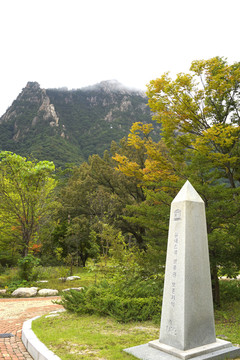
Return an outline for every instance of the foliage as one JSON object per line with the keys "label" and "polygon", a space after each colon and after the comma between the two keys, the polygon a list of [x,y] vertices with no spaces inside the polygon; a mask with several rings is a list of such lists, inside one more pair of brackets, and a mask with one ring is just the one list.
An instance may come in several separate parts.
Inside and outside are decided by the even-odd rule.
{"label": "foliage", "polygon": [[3,288],[9,284],[11,282],[18,279],[18,269],[16,268],[3,268],[3,271],[1,272],[0,279],[0,287]]}
{"label": "foliage", "polygon": [[9,293],[11,293],[17,289],[21,287],[28,287],[32,285],[27,280],[23,279],[20,280],[18,279],[15,280],[13,280],[6,286],[8,294]]}
{"label": "foliage", "polygon": [[229,65],[224,58],[216,57],[212,59],[193,61],[190,74],[178,74],[174,81],[166,74],[155,80],[151,81],[148,87],[149,104],[155,115],[155,119],[161,124],[164,144],[165,144],[171,157],[176,164],[175,169],[176,173],[183,182],[188,178],[204,200],[206,205],[212,278],[214,291],[214,299],[216,303],[220,304],[218,276],[218,265],[229,272],[231,267],[239,270],[240,266],[239,259],[239,214],[240,210],[239,163],[240,158],[239,145],[240,128],[239,105],[240,62]]}
{"label": "foliage", "polygon": [[108,256],[111,248],[121,232],[124,237],[126,242],[132,245],[136,242],[141,247],[142,242],[141,233],[141,228],[137,225],[130,223],[123,217],[127,204],[133,204],[141,198],[142,192],[134,179],[132,180],[114,169],[115,163],[110,157],[108,152],[106,152],[103,159],[96,155],[90,157],[88,163],[83,163],[79,168],[75,167],[66,184],[62,187],[60,195],[62,206],[59,212],[59,223],[53,234],[52,241],[52,248],[60,247],[63,248],[63,257],[66,257],[71,246],[71,251],[75,258],[80,258],[84,266],[88,257],[97,259],[101,255]]}
{"label": "foliage", "polygon": [[62,204],[58,214],[57,225],[52,235],[51,249],[62,248],[62,259],[73,264],[80,263],[84,265],[89,257],[96,259],[103,255],[105,259],[112,256],[112,251],[121,238],[121,242],[125,243],[127,251],[135,247],[136,251],[143,251],[136,261],[145,264],[145,272],[151,274],[160,272],[165,261],[169,212],[169,208],[172,198],[175,194],[177,177],[174,171],[174,163],[167,152],[166,146],[161,142],[155,143],[149,135],[153,133],[152,125],[137,122],[133,124],[128,139],[121,139],[120,144],[112,143],[111,152],[106,151],[102,159],[97,155],[91,156],[88,161],[78,167],[74,167],[67,181],[60,190],[59,198]]}
{"label": "foliage", "polygon": [[20,278],[27,281],[36,280],[34,277],[35,274],[33,272],[34,267],[38,265],[39,263],[39,259],[30,254],[28,254],[28,255],[18,261],[19,270],[19,274]]}
{"label": "foliage", "polygon": [[236,302],[240,302],[240,281],[238,280],[224,280],[220,281],[220,290],[222,302],[223,302],[225,306],[227,303]]}
{"label": "foliage", "polygon": [[[57,224],[52,234],[50,246],[55,255],[61,248],[61,258],[63,262],[68,263],[71,267],[74,265],[81,265],[85,266],[86,262],[89,257],[93,258],[98,256],[99,249],[92,226],[94,215],[93,210],[93,205],[90,200],[94,198],[95,185],[88,175],[88,164],[84,163],[78,168],[74,168],[71,175],[60,191],[59,197],[61,201],[62,205],[59,209],[58,215]],[[49,247],[49,242],[45,247]]]}
{"label": "foliage", "polygon": [[0,227],[2,234],[0,242],[0,248],[6,252],[8,257],[16,258],[18,253],[25,257],[31,247],[41,239],[41,230],[46,226],[49,221],[50,215],[50,210],[52,213],[56,204],[53,200],[53,190],[57,183],[52,176],[54,169],[54,164],[48,161],[34,162],[15,154],[8,152],[0,152]]}
{"label": "foliage", "polygon": [[143,252],[140,260],[142,265],[144,264],[145,270],[152,274],[160,272],[165,262],[170,205],[176,191],[178,178],[175,167],[178,165],[174,162],[162,140],[157,143],[153,141],[150,136],[152,129],[151,125],[145,125],[140,122],[136,122],[132,127],[127,140],[127,148],[126,155],[122,155],[121,148],[117,150],[114,158],[116,162],[118,170],[133,181],[137,181],[137,186],[143,195],[139,200],[127,205],[124,215],[124,220],[135,226],[138,226],[142,231]]}
{"label": "foliage", "polygon": [[145,321],[157,317],[159,318],[161,310],[159,288],[160,283],[154,279],[141,280],[136,278],[131,280],[127,279],[118,278],[116,282],[111,283],[106,281],[99,283],[101,284],[94,285],[80,292],[71,291],[71,294],[64,294],[61,303],[68,310],[81,314],[91,314],[108,315],[121,322],[138,321]]}
{"label": "foliage", "polygon": [[122,322],[127,322],[135,320],[144,321],[150,319],[159,318],[161,309],[160,302],[160,296],[162,292],[163,284],[163,279],[160,275],[146,276],[142,269],[138,266],[137,261],[139,254],[134,248],[130,250],[127,247],[121,234],[118,234],[117,241],[114,242],[111,251],[111,260],[106,263],[106,257],[101,257],[104,261],[102,270],[104,270],[104,279],[101,280],[90,286],[85,288],[80,292],[73,292],[63,295],[61,302],[68,310],[81,314],[93,314],[108,315]]}

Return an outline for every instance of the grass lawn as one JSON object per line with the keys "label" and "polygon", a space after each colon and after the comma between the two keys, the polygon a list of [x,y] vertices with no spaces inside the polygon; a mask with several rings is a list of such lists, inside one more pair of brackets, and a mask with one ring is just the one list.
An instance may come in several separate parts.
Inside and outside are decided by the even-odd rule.
{"label": "grass lawn", "polygon": [[216,310],[215,313],[216,335],[217,337],[227,341],[231,341],[234,345],[236,345],[240,346],[240,302],[238,301],[237,301],[232,303],[228,303],[223,306],[222,306],[221,310]]}
{"label": "grass lawn", "polygon": [[[42,317],[33,322],[32,326],[34,331],[41,341],[44,343],[63,360],[87,359],[96,360],[114,360],[135,359],[134,357],[123,352],[123,349],[134,346],[146,343],[159,337],[159,326],[151,322],[141,322],[121,324],[108,317],[89,316],[87,315],[80,316],[71,313],[65,312],[56,317]],[[240,302],[235,302],[215,312],[216,333],[218,337],[231,342],[235,345],[240,344]]]}
{"label": "grass lawn", "polygon": [[94,315],[90,316],[87,315],[79,316],[65,312],[67,313],[61,313],[59,317],[42,317],[36,320],[32,324],[33,330],[42,342],[44,343],[63,360],[73,360],[82,359],[101,360],[110,359],[115,360],[134,359],[136,358],[123,352],[123,349],[133,346],[146,343],[150,340],[157,339],[159,335],[159,326],[149,322],[121,324],[110,318],[106,317],[99,317]]}

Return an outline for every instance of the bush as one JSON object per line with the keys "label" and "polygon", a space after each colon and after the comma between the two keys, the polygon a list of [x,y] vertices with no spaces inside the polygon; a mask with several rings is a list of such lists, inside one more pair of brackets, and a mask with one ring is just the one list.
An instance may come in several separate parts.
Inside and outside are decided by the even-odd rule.
{"label": "bush", "polygon": [[28,254],[28,255],[18,261],[19,271],[19,275],[20,279],[28,281],[35,280],[37,279],[37,274],[34,272],[33,271],[34,267],[38,265],[39,263],[39,259],[36,258],[32,255]]}
{"label": "bush", "polygon": [[238,280],[221,280],[220,283],[220,289],[221,299],[223,303],[233,302],[236,301],[240,301],[240,281]]}
{"label": "bush", "polygon": [[28,281],[24,280],[14,280],[10,282],[7,287],[7,292],[10,293],[11,293],[17,289],[23,287],[31,287],[31,285]]}
{"label": "bush", "polygon": [[3,268],[7,267],[16,266],[19,256],[18,254],[12,254],[12,252],[6,249],[5,251],[4,248],[5,247],[1,248],[0,257],[0,266],[5,267]]}
{"label": "bush", "polygon": [[157,317],[159,321],[161,310],[160,295],[162,288],[162,280],[156,279],[132,279],[122,278],[121,281],[118,277],[118,281],[114,281],[110,282],[104,281],[97,285],[90,286],[80,292],[72,291],[63,294],[61,304],[68,310],[81,314],[90,314],[107,315],[121,322],[154,320]]}
{"label": "bush", "polygon": [[0,287],[2,288],[8,286],[9,282],[10,284],[11,282],[19,279],[18,273],[18,269],[16,268],[5,268],[5,272],[4,273],[0,275]]}

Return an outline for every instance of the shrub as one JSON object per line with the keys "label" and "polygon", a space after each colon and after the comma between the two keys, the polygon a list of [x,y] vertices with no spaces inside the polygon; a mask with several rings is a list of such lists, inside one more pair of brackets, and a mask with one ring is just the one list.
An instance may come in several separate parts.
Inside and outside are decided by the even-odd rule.
{"label": "shrub", "polygon": [[[38,265],[39,261],[39,259],[35,258],[33,255],[29,254],[28,255],[18,261],[19,271],[20,280],[21,279],[28,281],[32,280],[36,280],[37,276],[38,275],[34,272],[33,271],[34,267]],[[33,278],[34,277],[36,278]]]}
{"label": "shrub", "polygon": [[220,291],[222,302],[225,303],[237,301],[240,301],[240,281],[238,280],[228,280],[230,281],[225,280],[221,280],[220,283]]}
{"label": "shrub", "polygon": [[157,279],[134,279],[122,278],[121,281],[118,277],[118,281],[111,281],[113,282],[104,281],[97,285],[91,286],[79,292],[73,291],[63,294],[61,304],[68,310],[81,314],[89,314],[108,315],[121,322],[154,320],[157,316],[159,320],[161,311],[160,295],[162,287],[162,282]]}
{"label": "shrub", "polygon": [[10,282],[7,287],[7,292],[10,293],[11,293],[18,288],[23,287],[30,287],[31,285],[28,281],[24,280],[14,280]]}
{"label": "shrub", "polygon": [[5,272],[4,273],[0,275],[0,287],[2,288],[8,286],[9,282],[10,284],[11,282],[19,279],[18,273],[18,269],[16,268],[5,268]]}

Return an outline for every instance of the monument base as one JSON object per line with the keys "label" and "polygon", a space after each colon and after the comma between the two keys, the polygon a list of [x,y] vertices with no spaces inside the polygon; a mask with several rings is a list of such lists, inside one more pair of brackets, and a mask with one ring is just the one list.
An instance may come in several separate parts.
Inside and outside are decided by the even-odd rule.
{"label": "monument base", "polygon": [[151,341],[150,343],[129,348],[124,350],[126,352],[134,356],[139,359],[144,360],[177,360],[181,359],[186,360],[190,359],[199,360],[204,360],[211,359],[216,360],[233,359],[240,356],[240,348],[234,346],[229,342],[222,340],[218,339],[215,343],[210,344],[188,350],[184,351],[159,342],[159,340]]}

